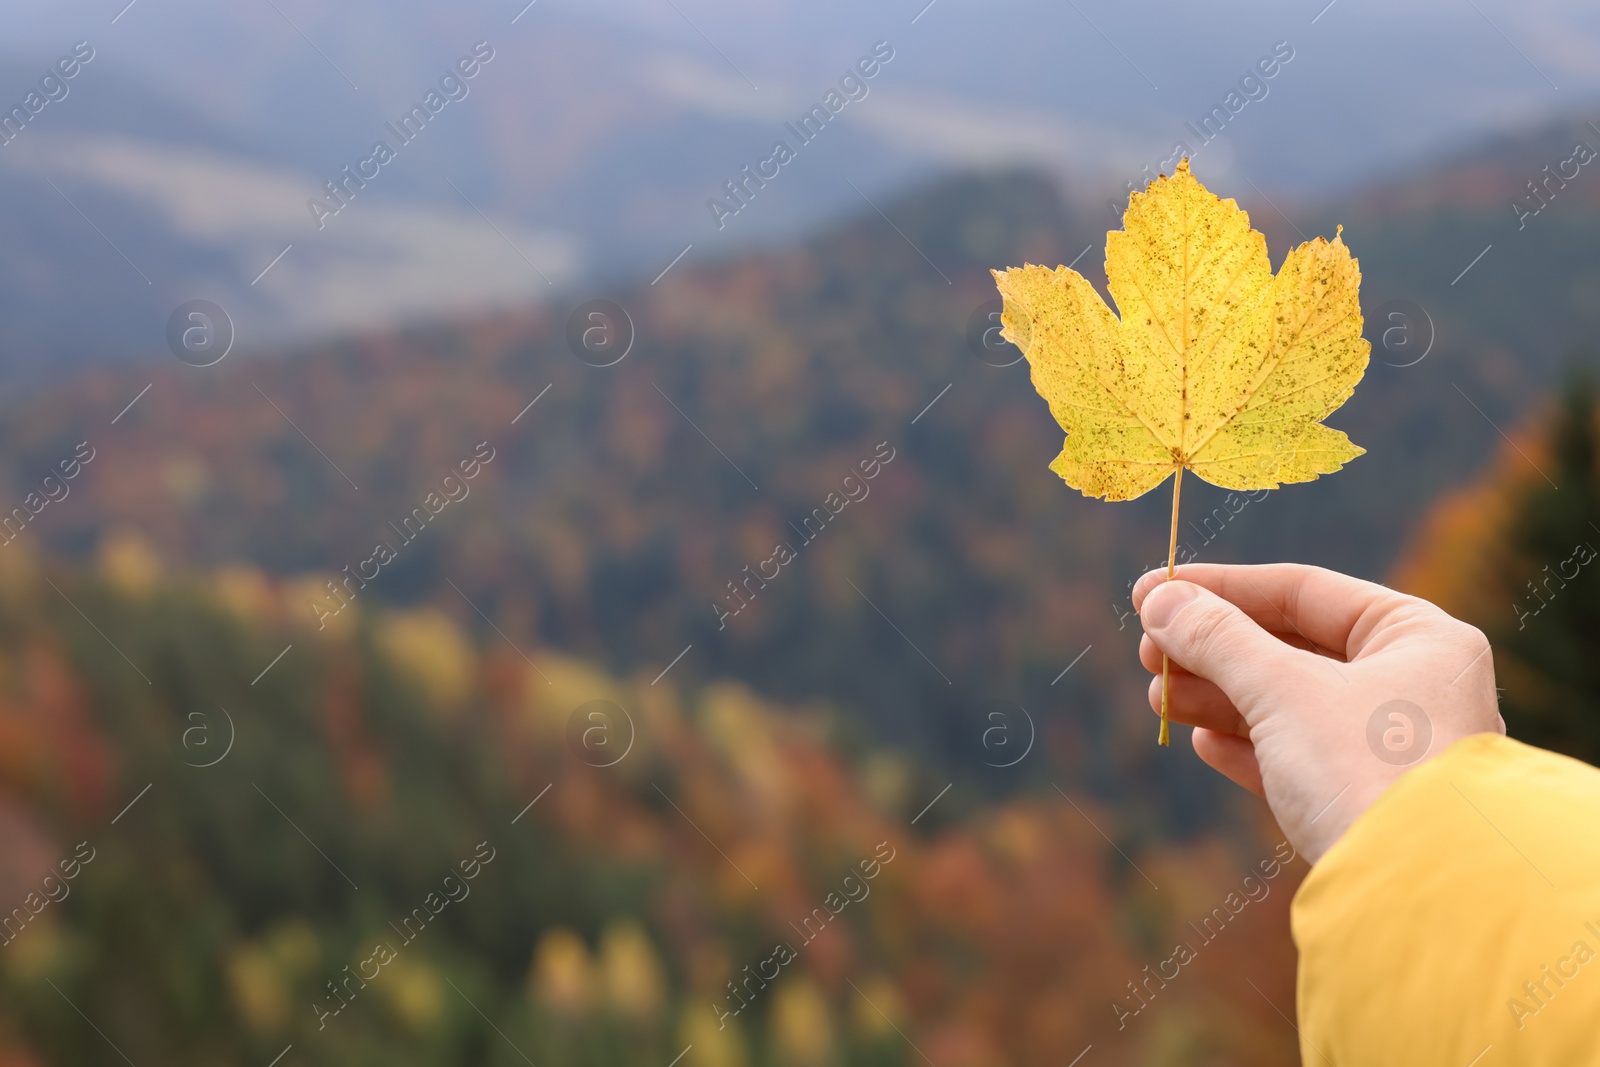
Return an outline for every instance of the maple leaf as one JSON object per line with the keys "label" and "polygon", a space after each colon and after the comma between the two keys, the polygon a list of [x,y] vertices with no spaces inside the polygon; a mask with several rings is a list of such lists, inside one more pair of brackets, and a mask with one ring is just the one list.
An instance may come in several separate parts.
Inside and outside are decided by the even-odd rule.
{"label": "maple leaf", "polygon": [[[1119,318],[1087,280],[1069,268],[1030,265],[993,272],[1003,299],[1002,336],[1021,348],[1029,361],[1033,383],[1068,436],[1051,469],[1086,495],[1112,500],[1136,499],[1174,475],[1174,505],[1168,575],[1174,570],[1180,476],[1185,468],[1217,486],[1238,490],[1269,489],[1334,471],[1364,451],[1321,421],[1350,397],[1369,360],[1358,299],[1360,271],[1338,232],[1332,243],[1320,237],[1293,249],[1274,276],[1263,236],[1233,200],[1218,198],[1192,175],[1186,158],[1171,177],[1162,176],[1131,196],[1121,230],[1107,233],[1106,274]],[[1162,743],[1168,733],[1163,696]]]}

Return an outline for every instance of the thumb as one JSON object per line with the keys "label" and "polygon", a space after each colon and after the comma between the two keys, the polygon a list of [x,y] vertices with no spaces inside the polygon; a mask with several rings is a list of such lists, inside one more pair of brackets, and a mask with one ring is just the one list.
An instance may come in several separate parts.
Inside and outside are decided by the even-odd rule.
{"label": "thumb", "polygon": [[1140,616],[1146,633],[1161,651],[1183,668],[1216,684],[1241,712],[1272,678],[1292,669],[1295,650],[1265,630],[1234,605],[1197,584],[1175,579],[1160,584],[1145,597]]}

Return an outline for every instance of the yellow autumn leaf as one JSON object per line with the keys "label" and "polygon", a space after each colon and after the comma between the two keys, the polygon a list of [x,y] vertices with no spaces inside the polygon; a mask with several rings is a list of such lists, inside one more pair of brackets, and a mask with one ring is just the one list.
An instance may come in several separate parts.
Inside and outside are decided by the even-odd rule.
{"label": "yellow autumn leaf", "polygon": [[[1122,229],[1107,234],[1106,273],[1116,315],[1087,280],[1068,267],[1027,266],[993,272],[1003,299],[1002,336],[1025,352],[1034,384],[1067,436],[1051,468],[1085,495],[1112,500],[1131,500],[1175,477],[1167,577],[1174,575],[1180,480],[1185,468],[1217,486],[1237,490],[1270,489],[1335,471],[1364,451],[1321,421],[1349,398],[1367,366],[1370,346],[1362,336],[1358,266],[1337,232],[1332,243],[1320,237],[1292,250],[1274,276],[1264,238],[1234,201],[1218,198],[1193,176],[1185,158],[1170,177],[1162,176],[1131,197]],[[1164,655],[1160,744],[1168,743],[1167,662]]]}
{"label": "yellow autumn leaf", "polygon": [[1369,360],[1358,301],[1359,268],[1338,234],[1331,243],[1320,237],[1294,249],[1274,276],[1263,237],[1233,200],[1216,197],[1191,174],[1185,159],[1171,177],[1163,176],[1130,197],[1123,230],[1108,233],[1105,273],[1120,316],[1114,314],[1087,280],[1068,267],[1027,266],[994,272],[1003,301],[1002,336],[1019,346],[1029,360],[1033,383],[1068,436],[1052,467],[1068,484],[1090,496],[1126,501],[1145,494],[1182,467],[1225,489],[1252,490],[1312,480],[1363,453],[1344,434],[1320,423],[1351,395]]}

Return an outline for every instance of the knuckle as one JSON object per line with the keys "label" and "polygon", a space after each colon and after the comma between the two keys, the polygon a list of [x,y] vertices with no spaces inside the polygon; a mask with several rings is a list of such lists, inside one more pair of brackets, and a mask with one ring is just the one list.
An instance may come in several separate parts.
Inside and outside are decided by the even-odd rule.
{"label": "knuckle", "polygon": [[1181,615],[1183,642],[1188,655],[1199,661],[1210,661],[1221,652],[1226,643],[1232,620],[1230,613],[1221,604],[1202,601],[1189,604]]}
{"label": "knuckle", "polygon": [[1474,625],[1450,617],[1451,638],[1469,655],[1477,655],[1486,652],[1491,646],[1486,634]]}

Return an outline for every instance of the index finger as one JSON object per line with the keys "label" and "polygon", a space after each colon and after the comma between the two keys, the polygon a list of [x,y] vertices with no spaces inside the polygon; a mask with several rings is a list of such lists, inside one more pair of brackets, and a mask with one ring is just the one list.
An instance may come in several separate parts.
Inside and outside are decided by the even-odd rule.
{"label": "index finger", "polygon": [[[1292,563],[1257,565],[1192,564],[1177,567],[1173,577],[1205,587],[1235,605],[1264,629],[1296,633],[1315,645],[1353,659],[1388,609],[1414,600],[1389,588],[1324,568]],[[1137,611],[1150,591],[1166,579],[1165,570],[1146,572],[1135,585],[1132,600]]]}

